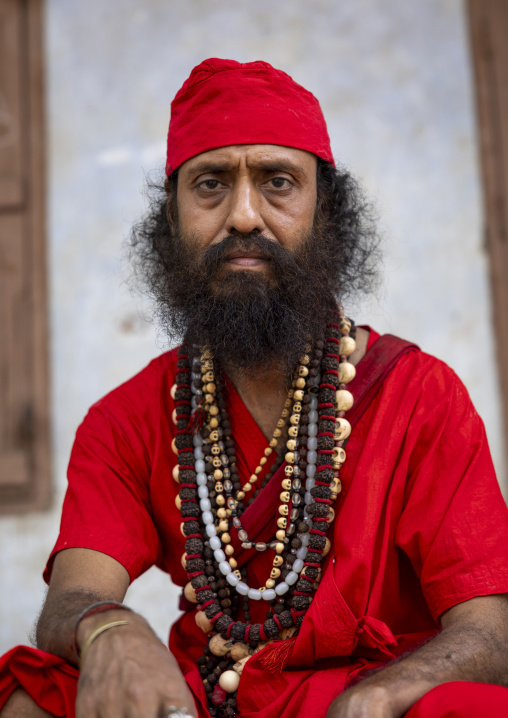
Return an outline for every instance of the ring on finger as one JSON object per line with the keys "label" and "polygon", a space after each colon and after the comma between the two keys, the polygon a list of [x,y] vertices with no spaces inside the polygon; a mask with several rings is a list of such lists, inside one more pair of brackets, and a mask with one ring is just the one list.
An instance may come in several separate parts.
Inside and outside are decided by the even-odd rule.
{"label": "ring on finger", "polygon": [[188,713],[186,708],[181,707],[179,708],[172,705],[167,708],[166,718],[192,718],[192,716]]}

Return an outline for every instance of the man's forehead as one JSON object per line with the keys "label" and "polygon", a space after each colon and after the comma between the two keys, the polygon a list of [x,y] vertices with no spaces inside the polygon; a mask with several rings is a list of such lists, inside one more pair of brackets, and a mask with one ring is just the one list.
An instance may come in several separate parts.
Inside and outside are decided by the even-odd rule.
{"label": "man's forehead", "polygon": [[281,145],[263,144],[251,144],[249,145],[233,145],[217,148],[201,153],[184,163],[181,169],[191,173],[195,173],[215,171],[225,171],[242,166],[255,169],[304,173],[315,169],[317,161],[316,156],[307,151]]}

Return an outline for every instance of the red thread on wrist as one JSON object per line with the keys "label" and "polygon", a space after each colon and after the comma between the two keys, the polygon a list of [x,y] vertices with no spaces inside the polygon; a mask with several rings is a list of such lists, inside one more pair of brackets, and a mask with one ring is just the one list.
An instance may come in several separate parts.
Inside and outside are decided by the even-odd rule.
{"label": "red thread on wrist", "polygon": [[78,629],[81,621],[87,617],[111,610],[125,610],[131,612],[133,611],[126,605],[119,602],[105,600],[107,601],[100,601],[92,604],[85,608],[78,616],[75,623],[72,641],[72,650],[79,664],[81,652],[77,640]]}

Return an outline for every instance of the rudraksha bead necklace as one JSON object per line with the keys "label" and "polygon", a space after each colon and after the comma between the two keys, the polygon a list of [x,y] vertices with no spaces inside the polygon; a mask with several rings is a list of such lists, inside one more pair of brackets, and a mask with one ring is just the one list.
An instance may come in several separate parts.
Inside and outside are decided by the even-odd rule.
{"label": "rudraksha bead necklace", "polygon": [[[242,485],[239,479],[226,405],[221,393],[212,357],[206,350],[198,357],[191,358],[192,347],[183,344],[178,351],[176,382],[171,392],[175,405],[174,419],[178,429],[172,446],[178,455],[178,465],[172,476],[181,484],[176,502],[182,513],[182,532],[186,539],[182,561],[190,580],[184,590],[187,599],[198,604],[196,622],[209,637],[204,656],[197,663],[203,677],[211,715],[225,718],[235,716],[236,694],[242,669],[250,655],[270,642],[296,635],[319,582],[322,561],[329,551],[330,543],[326,531],[334,517],[332,504],[340,492],[339,471],[345,460],[344,444],[352,428],[343,415],[352,407],[353,398],[346,386],[355,376],[355,368],[348,360],[356,345],[352,335],[352,325],[340,308],[326,328],[325,340],[317,343],[301,360],[281,418],[255,473]],[[252,489],[284,431],[288,419],[286,453],[282,452],[266,477],[270,481],[285,457],[286,462],[273,541],[267,544],[250,541],[241,524],[243,500]],[[249,588],[245,566],[238,570],[230,535],[232,525],[236,528],[245,548],[273,549],[275,553],[270,576],[261,588]],[[263,624],[250,624],[249,600],[266,600],[269,611]],[[244,622],[233,618],[242,609]]]}

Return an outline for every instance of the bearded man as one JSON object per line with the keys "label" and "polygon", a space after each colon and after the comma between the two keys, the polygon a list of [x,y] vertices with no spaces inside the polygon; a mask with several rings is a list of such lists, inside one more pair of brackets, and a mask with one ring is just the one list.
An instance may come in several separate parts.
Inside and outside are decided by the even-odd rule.
{"label": "bearded man", "polygon": [[[352,324],[338,302],[373,280],[376,236],[358,190],[348,173],[335,168],[324,119],[317,100],[285,74],[262,62],[242,64],[213,58],[196,67],[172,103],[164,198],[155,199],[149,216],[134,229],[132,245],[138,269],[157,300],[160,320],[185,341],[93,406],[79,429],[72,454],[60,535],[45,572],[50,587],[37,629],[38,650],[18,647],[5,656],[0,667],[1,716],[155,717],[166,716],[378,718],[500,715],[508,713],[508,554],[508,515],[494,476],[483,427],[460,381],[448,367],[407,342]],[[155,563],[184,588],[183,615],[171,629],[168,652],[142,617],[121,604],[129,583]]]}

